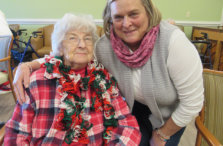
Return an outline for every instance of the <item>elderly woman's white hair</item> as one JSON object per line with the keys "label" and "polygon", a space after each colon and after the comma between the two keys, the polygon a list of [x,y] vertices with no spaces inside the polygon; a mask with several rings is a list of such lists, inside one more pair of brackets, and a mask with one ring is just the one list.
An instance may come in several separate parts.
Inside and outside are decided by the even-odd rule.
{"label": "elderly woman's white hair", "polygon": [[52,45],[52,50],[51,54],[57,56],[61,56],[60,54],[60,50],[63,39],[64,41],[65,35],[66,33],[71,30],[79,30],[87,33],[91,33],[92,34],[94,45],[98,37],[96,32],[96,28],[97,29],[92,16],[90,15],[80,15],[78,16],[70,13],[66,13],[62,18],[63,19],[58,20],[56,24],[54,25],[54,29],[51,37]]}

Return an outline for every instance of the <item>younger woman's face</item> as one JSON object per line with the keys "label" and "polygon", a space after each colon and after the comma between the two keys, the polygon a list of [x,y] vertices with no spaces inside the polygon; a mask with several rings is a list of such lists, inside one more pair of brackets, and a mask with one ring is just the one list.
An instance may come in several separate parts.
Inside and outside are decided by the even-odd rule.
{"label": "younger woman's face", "polygon": [[145,9],[141,2],[141,0],[115,0],[115,1],[111,3],[111,14],[113,25],[114,30],[116,35],[124,41],[133,51],[138,48],[145,34],[146,34],[149,23],[149,19]]}

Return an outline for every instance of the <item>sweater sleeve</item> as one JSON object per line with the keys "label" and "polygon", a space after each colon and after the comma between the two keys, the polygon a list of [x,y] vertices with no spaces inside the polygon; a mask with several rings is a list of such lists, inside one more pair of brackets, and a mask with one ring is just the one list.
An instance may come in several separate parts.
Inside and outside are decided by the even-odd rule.
{"label": "sweater sleeve", "polygon": [[37,61],[41,64],[45,63],[45,58],[44,57],[42,58],[36,59],[36,61]]}
{"label": "sweater sleeve", "polygon": [[177,91],[178,97],[180,101],[178,106],[176,110],[172,114],[172,118],[176,125],[183,127],[185,126],[198,114],[202,107],[204,98],[203,91],[204,91],[203,84],[202,72],[203,70],[201,61],[198,53],[196,49],[193,44],[189,41],[183,32],[177,29],[173,33],[170,40],[169,48],[169,53],[167,61],[167,65],[170,76],[172,80]]}

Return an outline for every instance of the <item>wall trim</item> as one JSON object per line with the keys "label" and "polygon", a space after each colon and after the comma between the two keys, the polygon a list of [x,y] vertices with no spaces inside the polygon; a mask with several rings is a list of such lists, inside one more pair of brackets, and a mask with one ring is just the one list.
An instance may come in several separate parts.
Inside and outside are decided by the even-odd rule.
{"label": "wall trim", "polygon": [[189,26],[202,26],[211,27],[222,26],[222,25],[221,21],[176,21],[177,26],[178,25]]}
{"label": "wall trim", "polygon": [[[11,24],[26,24],[31,25],[48,24],[53,24],[59,19],[7,19],[8,23]],[[222,21],[179,21],[175,20],[176,24],[186,26],[205,26],[212,27],[221,26],[223,25]],[[103,20],[101,19],[95,19],[95,23],[98,25],[103,25]]]}
{"label": "wall trim", "polygon": [[[8,24],[21,24],[36,25],[51,24],[55,24],[57,20],[60,20],[58,19],[7,19]],[[98,25],[102,25],[103,24],[103,20],[101,19],[95,19],[95,23]]]}

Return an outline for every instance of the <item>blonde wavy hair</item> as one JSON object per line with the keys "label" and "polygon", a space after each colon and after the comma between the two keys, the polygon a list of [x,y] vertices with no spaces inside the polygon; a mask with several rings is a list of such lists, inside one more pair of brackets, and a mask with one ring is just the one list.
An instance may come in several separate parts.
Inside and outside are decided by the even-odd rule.
{"label": "blonde wavy hair", "polygon": [[[141,0],[141,2],[145,9],[148,17],[149,17],[149,26],[147,30],[147,32],[153,27],[159,24],[162,18],[160,11],[154,6],[151,0]],[[104,21],[103,26],[105,34],[109,39],[110,33],[110,28],[112,23],[111,12],[111,3],[117,0],[108,0],[105,8],[103,14],[103,19]]]}

